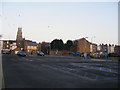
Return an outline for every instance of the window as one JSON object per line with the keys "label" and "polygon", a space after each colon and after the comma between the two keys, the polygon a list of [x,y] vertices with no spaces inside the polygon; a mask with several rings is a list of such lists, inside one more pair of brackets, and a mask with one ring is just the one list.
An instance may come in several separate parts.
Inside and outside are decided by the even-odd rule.
{"label": "window", "polygon": [[7,46],[8,48],[8,45]]}

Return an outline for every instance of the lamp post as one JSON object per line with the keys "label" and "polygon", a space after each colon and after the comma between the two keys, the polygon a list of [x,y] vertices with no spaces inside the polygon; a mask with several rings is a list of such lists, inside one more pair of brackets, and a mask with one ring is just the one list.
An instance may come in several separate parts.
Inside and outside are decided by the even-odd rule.
{"label": "lamp post", "polygon": [[97,38],[94,36],[92,37],[91,38],[91,44],[93,40],[93,38]]}

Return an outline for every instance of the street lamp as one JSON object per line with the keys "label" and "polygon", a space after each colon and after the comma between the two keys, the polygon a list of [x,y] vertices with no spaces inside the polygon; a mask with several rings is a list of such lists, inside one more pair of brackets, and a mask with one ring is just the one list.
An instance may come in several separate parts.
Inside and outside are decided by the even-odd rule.
{"label": "street lamp", "polygon": [[93,38],[97,38],[94,36],[92,37],[91,38],[91,44],[93,40]]}

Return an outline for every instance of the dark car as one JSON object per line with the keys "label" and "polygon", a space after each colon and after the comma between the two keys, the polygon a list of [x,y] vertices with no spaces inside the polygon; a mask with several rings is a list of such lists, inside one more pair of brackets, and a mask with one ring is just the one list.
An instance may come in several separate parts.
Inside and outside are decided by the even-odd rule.
{"label": "dark car", "polygon": [[80,52],[76,52],[72,54],[75,56],[80,56],[82,54]]}
{"label": "dark car", "polygon": [[37,55],[44,56],[46,55],[42,52],[39,52],[38,50]]}
{"label": "dark car", "polygon": [[26,56],[26,53],[22,51],[18,51],[17,54],[19,56]]}

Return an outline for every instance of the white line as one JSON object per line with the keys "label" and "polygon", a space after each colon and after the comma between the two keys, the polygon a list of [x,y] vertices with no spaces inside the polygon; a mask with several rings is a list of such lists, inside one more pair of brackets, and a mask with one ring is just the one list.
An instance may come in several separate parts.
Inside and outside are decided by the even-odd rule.
{"label": "white line", "polygon": [[33,60],[26,58],[21,58],[27,61],[33,61]]}
{"label": "white line", "polygon": [[97,81],[94,79],[93,79],[86,77],[81,76],[70,72],[59,69],[45,64],[42,64],[43,67],[45,67],[55,70],[62,72],[67,74],[72,75],[76,77],[79,77],[81,79],[93,81]]}

